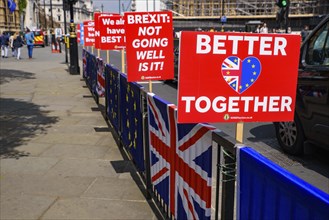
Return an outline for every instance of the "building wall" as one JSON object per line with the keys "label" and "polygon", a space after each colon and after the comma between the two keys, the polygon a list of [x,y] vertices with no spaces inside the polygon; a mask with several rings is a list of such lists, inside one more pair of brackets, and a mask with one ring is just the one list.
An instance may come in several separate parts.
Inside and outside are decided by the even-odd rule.
{"label": "building wall", "polygon": [[18,8],[18,0],[14,0],[17,6],[16,5],[16,10],[12,13],[9,11],[8,6],[7,0],[0,0],[0,30],[1,34],[3,31],[19,31],[20,29],[20,20]]}
{"label": "building wall", "polygon": [[[69,7],[64,13],[63,6],[63,0],[29,0],[28,5],[26,11],[25,22],[25,26],[33,29],[38,28],[49,29],[53,27],[56,28],[60,27],[60,28],[64,29],[64,14],[66,15],[67,29],[69,26],[70,20],[70,16]],[[80,0],[73,6],[74,20],[75,23],[79,23],[83,21],[92,19],[93,11],[93,5],[91,0]]]}
{"label": "building wall", "polygon": [[[183,0],[162,0],[165,4],[170,5],[174,12],[174,16],[179,17],[208,17],[225,15],[229,17],[245,17],[249,16],[256,17],[264,17],[275,16],[278,7],[275,5],[275,1],[253,0]],[[295,16],[312,16],[321,14],[325,14],[329,13],[329,0],[291,0],[290,9],[290,15]]]}
{"label": "building wall", "polygon": [[136,6],[136,11],[139,12],[156,11],[157,11],[161,10],[160,3],[162,2],[159,0],[135,0]]}

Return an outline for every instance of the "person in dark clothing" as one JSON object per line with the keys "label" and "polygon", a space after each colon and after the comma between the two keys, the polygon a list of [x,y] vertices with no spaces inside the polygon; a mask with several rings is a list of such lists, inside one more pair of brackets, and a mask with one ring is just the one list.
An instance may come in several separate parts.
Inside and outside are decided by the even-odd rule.
{"label": "person in dark clothing", "polygon": [[3,33],[0,38],[1,52],[2,59],[3,58],[8,58],[8,52],[9,42],[9,38],[8,34],[4,33]]}
{"label": "person in dark clothing", "polygon": [[302,41],[304,41],[309,33],[309,26],[307,25],[306,24],[301,32]]}
{"label": "person in dark clothing", "polygon": [[23,47],[23,42],[22,38],[19,34],[19,32],[17,32],[14,34],[13,47],[14,47],[17,60],[21,59],[20,58],[21,50],[22,45]]}

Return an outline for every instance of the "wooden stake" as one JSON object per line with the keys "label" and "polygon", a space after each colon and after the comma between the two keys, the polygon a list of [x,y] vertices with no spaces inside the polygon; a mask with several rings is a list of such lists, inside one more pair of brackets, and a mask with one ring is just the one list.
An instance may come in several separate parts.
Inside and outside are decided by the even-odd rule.
{"label": "wooden stake", "polygon": [[238,122],[236,125],[236,140],[242,143],[243,143],[243,129],[244,123],[242,122]]}
{"label": "wooden stake", "polygon": [[125,62],[124,49],[122,49],[121,52],[122,68],[121,70],[123,74],[124,72],[125,74]]}
{"label": "wooden stake", "polygon": [[152,92],[152,82],[153,81],[149,80],[149,92],[153,93]]}
{"label": "wooden stake", "polygon": [[106,51],[107,57],[107,64],[110,64],[110,51],[108,50]]}
{"label": "wooden stake", "polygon": [[95,47],[91,46],[91,53],[94,54],[94,48]]}
{"label": "wooden stake", "polygon": [[100,57],[100,49],[97,49],[97,56]]}

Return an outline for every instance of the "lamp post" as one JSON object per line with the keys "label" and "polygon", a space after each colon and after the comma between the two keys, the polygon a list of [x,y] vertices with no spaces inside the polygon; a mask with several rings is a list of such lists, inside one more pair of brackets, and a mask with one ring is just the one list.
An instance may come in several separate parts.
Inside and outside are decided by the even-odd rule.
{"label": "lamp post", "polygon": [[70,33],[69,42],[70,48],[69,46],[70,54],[70,69],[69,67],[70,74],[80,74],[80,70],[78,60],[78,55],[77,38],[76,34],[75,29],[74,19],[73,6],[77,1],[78,0],[66,0],[70,7]]}
{"label": "lamp post", "polygon": [[67,34],[67,28],[66,13],[66,5],[64,0],[63,3],[63,9],[64,25],[64,34],[65,38],[64,36],[65,42],[64,40],[65,50],[65,63],[68,63],[68,56],[67,51],[68,53],[67,48],[66,40]]}

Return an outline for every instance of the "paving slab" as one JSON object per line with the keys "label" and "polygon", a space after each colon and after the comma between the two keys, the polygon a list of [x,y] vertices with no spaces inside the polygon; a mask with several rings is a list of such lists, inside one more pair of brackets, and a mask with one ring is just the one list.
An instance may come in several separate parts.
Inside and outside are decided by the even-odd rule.
{"label": "paving slab", "polygon": [[23,195],[8,194],[4,195],[0,195],[0,211],[1,209],[0,215],[0,219],[7,220],[25,220],[38,219],[43,213],[47,211],[50,206],[53,205],[56,200],[56,197],[41,196],[33,195]]}
{"label": "paving slab", "polygon": [[63,219],[77,220],[86,219],[104,219],[108,220],[113,219],[117,220],[120,219],[134,219],[153,220],[157,219],[149,207],[148,203],[144,201],[117,200],[105,199],[76,198],[75,198],[70,198],[66,199],[59,199],[45,214],[42,219],[58,220]]}
{"label": "paving slab", "polygon": [[80,176],[67,177],[51,175],[45,175],[25,174],[21,175],[17,174],[4,174],[1,178],[1,195],[37,195],[41,196],[62,197],[78,197],[82,195],[96,179],[92,177],[78,177]]}

